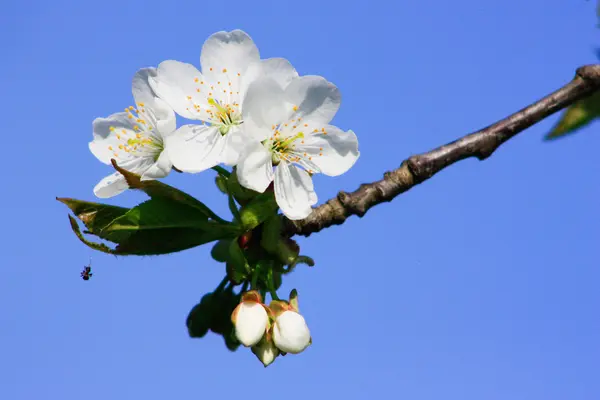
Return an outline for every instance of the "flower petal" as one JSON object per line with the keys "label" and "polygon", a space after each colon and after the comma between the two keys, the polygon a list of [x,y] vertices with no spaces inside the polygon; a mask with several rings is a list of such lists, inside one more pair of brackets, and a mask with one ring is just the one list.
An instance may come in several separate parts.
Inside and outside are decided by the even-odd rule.
{"label": "flower petal", "polygon": [[318,131],[317,133],[311,133],[304,138],[303,144],[298,145],[297,151],[298,157],[301,154],[306,158],[310,157],[309,165],[317,172],[330,176],[337,176],[343,174],[352,167],[359,157],[358,142],[356,135],[353,131],[344,132],[337,127],[330,125],[320,125],[307,122],[311,130],[314,125]]}
{"label": "flower petal", "polygon": [[248,147],[243,157],[237,166],[237,176],[240,184],[245,187],[261,193],[264,192],[273,180],[274,176],[271,153],[259,142],[252,142]]}
{"label": "flower petal", "polygon": [[224,76],[236,76],[244,73],[250,64],[260,59],[259,51],[250,36],[240,30],[234,30],[230,32],[220,31],[210,36],[205,42],[202,47],[200,61],[201,67],[203,74],[216,82]]}
{"label": "flower petal", "polygon": [[264,77],[253,82],[249,87],[243,103],[242,112],[244,123],[244,131],[249,135],[259,140],[263,140],[270,136],[273,126],[280,124],[287,119],[288,112],[286,111],[283,88],[274,80],[268,77]]}
{"label": "flower petal", "polygon": [[178,169],[185,172],[195,173],[203,171],[217,165],[220,161],[221,154],[226,143],[225,137],[221,135],[217,127],[213,127],[200,125],[184,125],[177,130],[174,134],[166,138],[165,143],[165,149],[172,164]]}
{"label": "flower petal", "polygon": [[339,108],[341,103],[341,95],[337,87],[322,77],[318,76],[302,76],[292,81],[287,87],[285,91],[286,101],[296,107],[296,113],[294,117],[299,117],[311,120],[325,124],[331,121]]}
{"label": "flower petal", "polygon": [[176,120],[174,111],[165,102],[158,98],[150,86],[149,79],[157,77],[157,72],[155,68],[142,68],[134,76],[132,84],[132,91],[136,106],[140,110],[150,110],[153,116],[156,124],[161,132],[173,132],[176,128]]}
{"label": "flower petal", "polygon": [[142,181],[156,179],[166,177],[172,169],[172,164],[168,156],[166,151],[163,150],[154,164],[153,164],[142,174],[141,179]]}
{"label": "flower petal", "polygon": [[237,307],[233,314],[235,317],[235,334],[237,338],[244,346],[249,347],[256,345],[262,338],[266,332],[268,321],[268,315],[262,304],[251,302],[242,302]]}
{"label": "flower petal", "polygon": [[311,206],[317,203],[317,196],[314,190],[312,179],[306,171],[286,162],[281,162],[276,168],[274,182],[274,189],[277,203],[285,216],[292,220],[297,220],[305,218],[310,214],[312,210]]}
{"label": "flower petal", "polygon": [[168,60],[161,63],[156,70],[156,76],[150,76],[148,81],[150,86],[156,94],[168,104],[178,114],[188,119],[201,120],[206,120],[208,116],[205,111],[210,108],[208,101],[210,84],[204,81],[204,77],[193,65],[173,60]]}
{"label": "flower petal", "polygon": [[115,159],[120,162],[131,160],[134,157],[129,153],[118,148],[123,144],[123,139],[129,137],[134,137],[136,133],[134,128],[137,124],[130,118],[128,113],[122,112],[113,114],[106,118],[96,118],[93,122],[93,141],[89,143],[89,149],[101,162],[110,165],[110,160]]}
{"label": "flower petal", "polygon": [[298,354],[308,347],[311,341],[311,337],[310,332],[303,316],[296,312],[292,311],[286,311],[279,316],[276,320],[273,329],[273,340],[278,349],[284,352],[294,354]]}
{"label": "flower petal", "polygon": [[245,93],[249,85],[256,80],[262,77],[268,77],[276,81],[282,88],[286,88],[292,80],[298,77],[298,73],[288,60],[281,58],[269,58],[252,63],[244,74],[240,90],[241,92]]}
{"label": "flower petal", "polygon": [[94,193],[97,197],[102,198],[109,198],[117,195],[128,189],[128,185],[123,175],[117,172],[116,172],[104,178],[96,185],[94,189]]}
{"label": "flower petal", "polygon": [[233,166],[237,164],[248,143],[250,138],[238,127],[231,127],[229,131],[225,136],[225,143],[223,151],[221,155],[220,162],[229,166]]}

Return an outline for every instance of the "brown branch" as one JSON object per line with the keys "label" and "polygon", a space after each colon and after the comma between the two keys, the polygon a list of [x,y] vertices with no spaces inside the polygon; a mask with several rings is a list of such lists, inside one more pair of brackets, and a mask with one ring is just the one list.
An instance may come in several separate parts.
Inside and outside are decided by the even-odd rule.
{"label": "brown branch", "polygon": [[579,67],[572,81],[554,92],[525,108],[485,128],[423,154],[412,156],[405,160],[398,169],[385,173],[383,179],[372,183],[363,184],[353,193],[340,192],[337,197],[316,208],[307,218],[297,221],[292,221],[284,218],[286,234],[307,236],[330,226],[342,224],[350,215],[364,216],[369,209],[378,204],[391,201],[397,196],[431,177],[443,169],[461,160],[472,157],[485,161],[500,145],[519,133],[549,116],[600,89],[600,64]]}

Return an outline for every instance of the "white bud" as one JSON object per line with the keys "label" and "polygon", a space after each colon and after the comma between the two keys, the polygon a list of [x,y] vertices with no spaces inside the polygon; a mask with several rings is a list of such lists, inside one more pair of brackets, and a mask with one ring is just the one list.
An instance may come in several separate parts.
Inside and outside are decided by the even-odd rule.
{"label": "white bud", "polygon": [[304,318],[298,313],[294,311],[285,311],[277,317],[273,329],[273,340],[278,349],[284,352],[295,354],[302,352],[311,343],[311,335]]}
{"label": "white bud", "polygon": [[252,347],[252,351],[263,364],[266,367],[272,363],[279,354],[279,351],[272,341],[263,340],[257,346]]}
{"label": "white bud", "polygon": [[232,316],[232,320],[235,325],[235,334],[237,338],[244,346],[249,347],[256,345],[261,340],[265,333],[268,325],[268,315],[263,305],[255,302],[241,302],[234,311]]}

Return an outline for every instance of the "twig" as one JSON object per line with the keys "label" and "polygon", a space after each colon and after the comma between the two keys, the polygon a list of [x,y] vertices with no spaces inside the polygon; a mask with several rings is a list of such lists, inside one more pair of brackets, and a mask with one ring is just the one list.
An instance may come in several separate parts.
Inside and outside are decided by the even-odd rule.
{"label": "twig", "polygon": [[378,204],[391,201],[397,196],[431,177],[443,169],[461,160],[472,157],[485,161],[500,145],[519,133],[549,116],[592,94],[600,88],[600,64],[579,67],[572,81],[547,96],[525,108],[485,128],[423,154],[412,156],[402,162],[400,168],[385,173],[383,179],[375,182],[363,184],[355,191],[351,193],[341,191],[338,195],[315,209],[307,218],[297,221],[292,221],[284,218],[285,233],[290,236],[297,235],[307,236],[333,225],[341,225],[350,215],[364,216],[369,209]]}

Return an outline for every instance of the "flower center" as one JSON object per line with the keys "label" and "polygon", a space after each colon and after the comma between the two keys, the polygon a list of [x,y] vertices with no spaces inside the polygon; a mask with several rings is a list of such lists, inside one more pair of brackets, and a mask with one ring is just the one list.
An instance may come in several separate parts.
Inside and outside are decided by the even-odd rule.
{"label": "flower center", "polygon": [[231,128],[243,123],[240,109],[241,105],[239,101],[240,97],[240,84],[242,77],[241,72],[234,73],[226,68],[218,69],[210,66],[211,78],[205,81],[204,77],[198,76],[193,78],[193,91],[189,92],[186,97],[189,106],[185,109],[193,114],[195,118],[218,128],[221,135],[225,135],[229,132]]}
{"label": "flower center", "polygon": [[211,123],[219,127],[219,131],[222,135],[226,135],[233,126],[239,125],[243,122],[240,113],[228,104],[223,104],[211,97],[212,98],[208,98],[208,104],[212,107],[207,111],[211,117]]}
{"label": "flower center", "polygon": [[294,142],[299,139],[304,139],[304,132],[299,132],[292,136],[280,137],[280,131],[276,128],[275,131],[271,138],[264,141],[263,144],[267,150],[272,153],[272,161],[275,166],[282,160],[293,162],[298,158],[294,155],[296,145]]}
{"label": "flower center", "polygon": [[156,161],[164,148],[163,142],[161,136],[155,132],[156,128],[155,123],[151,115],[146,114],[144,103],[138,103],[138,110],[131,106],[125,109],[127,113],[127,118],[131,120],[132,124],[132,128],[128,129],[112,126],[108,128],[117,138],[118,144],[114,145],[109,145],[108,149],[113,152],[114,158],[121,159],[132,157],[151,157]]}

